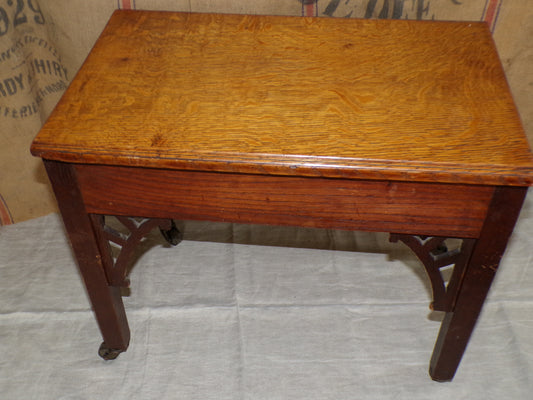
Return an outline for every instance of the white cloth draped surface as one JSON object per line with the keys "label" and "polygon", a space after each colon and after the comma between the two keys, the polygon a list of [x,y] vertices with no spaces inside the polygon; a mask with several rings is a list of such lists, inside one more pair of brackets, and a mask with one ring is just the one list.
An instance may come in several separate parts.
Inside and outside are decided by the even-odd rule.
{"label": "white cloth draped surface", "polygon": [[422,265],[404,244],[390,244],[386,234],[191,222],[181,223],[186,239],[175,248],[167,247],[157,231],[152,233],[143,244],[139,258],[131,274],[131,294],[124,299],[132,334],[130,348],[113,361],[104,361],[96,355],[101,338],[58,215],[54,214],[0,229],[0,399],[307,399],[531,399],[533,385],[533,196],[529,194],[487,302],[453,383],[433,383],[426,371],[443,314],[428,310],[432,292]]}

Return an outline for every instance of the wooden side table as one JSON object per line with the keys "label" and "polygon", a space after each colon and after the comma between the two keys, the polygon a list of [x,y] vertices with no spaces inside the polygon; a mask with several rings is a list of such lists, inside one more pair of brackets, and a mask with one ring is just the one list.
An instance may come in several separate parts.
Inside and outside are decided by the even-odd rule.
{"label": "wooden side table", "polygon": [[[134,247],[150,229],[159,226],[169,241],[177,244],[179,237],[171,218],[392,232],[391,241],[402,241],[415,251],[428,272],[433,288],[433,308],[446,312],[429,367],[433,380],[452,380],[471,334],[517,218],[528,186],[533,183],[533,159],[489,31],[483,23],[428,22],[199,14],[134,11],[116,11],[82,67],[32,145],[32,153],[44,160],[104,341],[99,354],[109,360],[127,349],[130,335],[119,288],[128,284],[126,265]],[[131,234],[119,234],[105,223],[104,215],[118,216]],[[440,274],[442,267],[454,264],[453,277],[446,283]],[[460,247],[451,250],[444,245],[446,238],[462,238]],[[110,241],[123,249],[116,260],[110,255]]]}

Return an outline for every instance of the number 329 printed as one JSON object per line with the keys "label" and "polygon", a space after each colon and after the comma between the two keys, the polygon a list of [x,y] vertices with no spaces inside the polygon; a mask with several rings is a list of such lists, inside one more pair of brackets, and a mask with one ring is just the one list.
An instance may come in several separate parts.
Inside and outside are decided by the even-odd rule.
{"label": "number 329 printed", "polygon": [[16,27],[19,25],[27,23],[31,18],[35,23],[44,24],[45,20],[39,6],[35,0],[27,0],[26,2],[23,0],[7,0],[7,7],[0,7],[0,37],[6,34],[11,26]]}

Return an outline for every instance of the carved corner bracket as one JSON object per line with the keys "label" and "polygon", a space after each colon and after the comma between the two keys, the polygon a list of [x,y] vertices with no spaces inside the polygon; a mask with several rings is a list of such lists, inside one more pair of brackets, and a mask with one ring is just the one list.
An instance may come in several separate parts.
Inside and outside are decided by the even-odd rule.
{"label": "carved corner bracket", "polygon": [[93,214],[91,217],[93,226],[98,242],[102,256],[102,262],[104,267],[108,282],[110,286],[129,287],[129,280],[127,277],[136,248],[143,240],[154,228],[158,227],[166,241],[173,246],[177,245],[182,239],[183,235],[177,228],[173,220],[165,219],[155,219],[128,217],[119,216],[115,217],[120,223],[124,229],[118,230],[106,223],[106,216]]}
{"label": "carved corner bracket", "polygon": [[[452,311],[463,273],[468,262],[476,239],[458,239],[462,241],[458,248],[449,249],[445,241],[451,238],[421,236],[391,233],[390,238],[391,243],[400,241],[407,245],[416,255],[424,266],[431,283],[433,294],[433,300],[429,307],[433,310],[440,311]],[[444,279],[443,270],[450,268],[454,268],[449,279]]]}

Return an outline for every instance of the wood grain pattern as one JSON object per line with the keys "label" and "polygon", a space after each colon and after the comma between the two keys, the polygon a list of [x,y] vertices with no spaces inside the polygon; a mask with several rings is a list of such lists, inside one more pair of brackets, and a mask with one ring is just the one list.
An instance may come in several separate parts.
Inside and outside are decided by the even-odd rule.
{"label": "wood grain pattern", "polygon": [[418,21],[397,21],[227,15],[132,11],[116,11],[87,60],[32,145],[33,154],[48,159],[70,162],[269,174],[528,186],[533,183],[533,160],[497,54],[486,24]]}
{"label": "wood grain pattern", "polygon": [[[400,234],[469,238],[464,267],[455,272],[443,310],[447,310],[429,370],[434,380],[451,380],[471,334],[519,212],[527,189],[533,182],[533,160],[488,29],[480,23],[360,20],[116,11],[87,60],[32,145],[32,153],[43,157],[104,339],[99,355],[109,360],[128,347],[129,331],[118,285],[124,283],[124,269],[112,263],[101,214],[155,218],[170,218],[393,232]],[[140,227],[131,244],[146,232]],[[152,219],[146,227],[159,224]]]}
{"label": "wood grain pattern", "polygon": [[87,212],[102,214],[234,222],[391,232],[411,233],[455,237],[475,237],[479,234],[493,191],[493,187],[460,185],[314,178],[184,171],[86,165],[75,165]]}

